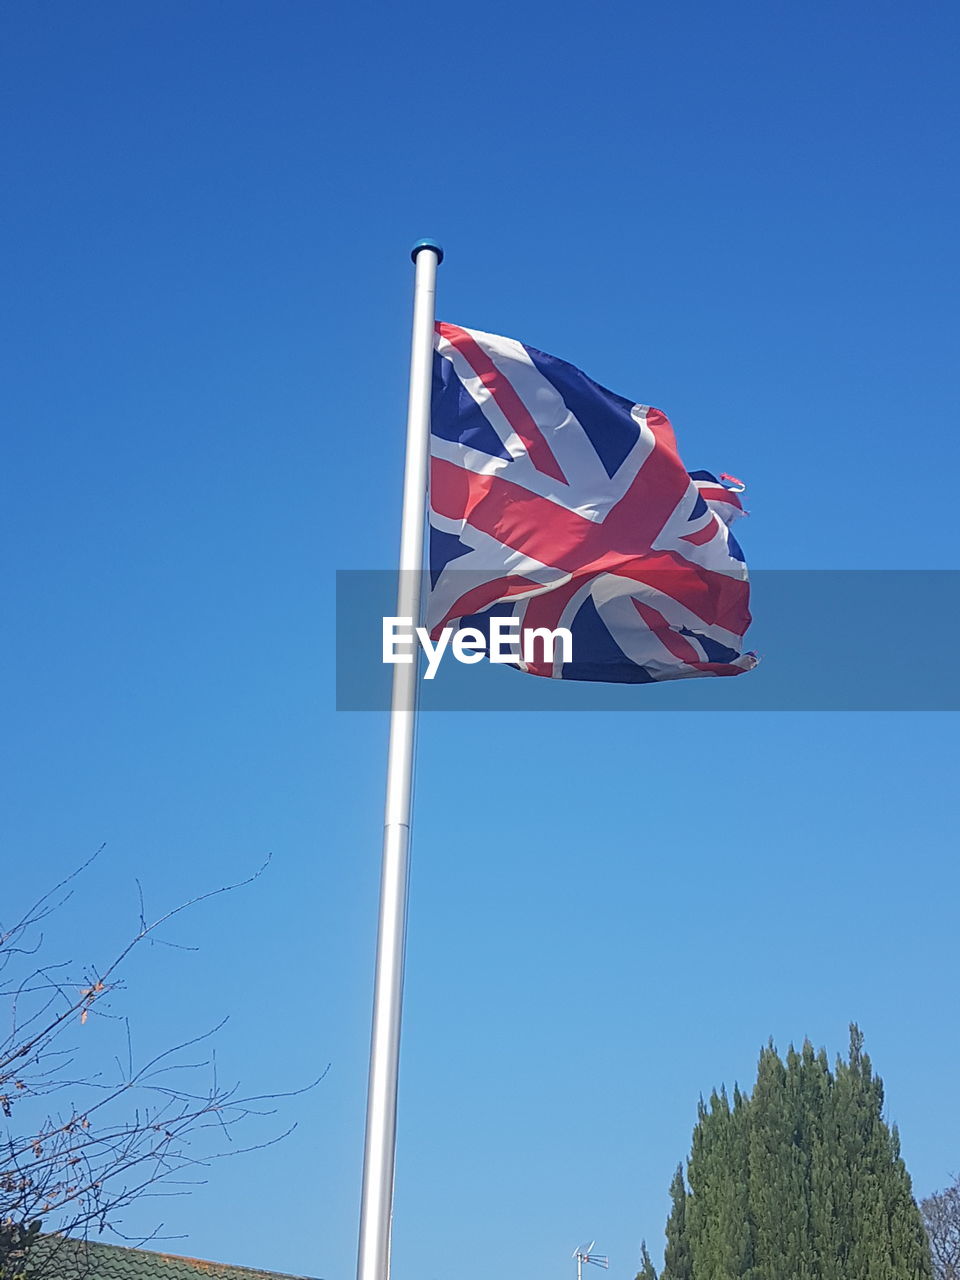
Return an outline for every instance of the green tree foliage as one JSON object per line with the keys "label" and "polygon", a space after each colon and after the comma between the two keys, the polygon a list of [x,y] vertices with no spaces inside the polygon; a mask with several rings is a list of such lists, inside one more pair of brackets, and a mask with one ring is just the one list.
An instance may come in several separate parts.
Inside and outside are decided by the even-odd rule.
{"label": "green tree foliage", "polygon": [[900,1152],[897,1132],[883,1120],[883,1087],[863,1049],[863,1034],[853,1025],[848,1060],[838,1059],[832,1072],[824,1052],[815,1053],[809,1042],[781,1058],[771,1043],[761,1052],[753,1094],[714,1092],[708,1103],[700,1102],[685,1186],[682,1167],[673,1178],[663,1280],[932,1280],[931,1260],[923,1225]]}
{"label": "green tree foliage", "polygon": [[670,1191],[672,1205],[666,1228],[666,1244],[664,1266],[662,1280],[692,1280],[693,1274],[686,1218],[687,1190],[684,1181],[682,1166],[678,1166],[671,1184]]}
{"label": "green tree foliage", "polygon": [[641,1265],[637,1275],[636,1280],[657,1280],[657,1274],[647,1249],[646,1243],[644,1240],[641,1245]]}

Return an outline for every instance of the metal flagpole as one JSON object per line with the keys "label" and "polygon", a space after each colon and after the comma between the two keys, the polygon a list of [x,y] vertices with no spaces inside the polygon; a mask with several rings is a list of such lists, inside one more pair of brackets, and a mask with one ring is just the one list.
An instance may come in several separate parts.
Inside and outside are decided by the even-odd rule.
{"label": "metal flagpole", "polygon": [[[412,788],[419,662],[394,665],[390,720],[378,937],[364,1154],[357,1280],[388,1280],[395,1159],[397,1094],[407,902]],[[414,245],[415,284],[398,586],[396,616],[420,621],[435,314],[436,271],[444,252],[434,241],[424,240]]]}

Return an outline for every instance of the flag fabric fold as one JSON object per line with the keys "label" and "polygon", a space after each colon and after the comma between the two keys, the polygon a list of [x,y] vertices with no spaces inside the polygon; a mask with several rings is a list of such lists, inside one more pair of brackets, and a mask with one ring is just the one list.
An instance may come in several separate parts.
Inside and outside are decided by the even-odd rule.
{"label": "flag fabric fold", "polygon": [[510,339],[442,323],[436,326],[432,406],[428,628],[435,637],[444,626],[473,626],[486,634],[492,616],[513,616],[522,629],[565,627],[572,636],[571,661],[558,649],[549,663],[542,654],[514,664],[535,675],[562,679],[638,683],[691,677],[736,675],[755,667],[756,657],[742,647],[750,620],[748,570],[730,526],[744,513],[738,490],[704,471],[687,472],[679,457],[672,425],[659,409],[634,403],[603,388],[574,366]]}

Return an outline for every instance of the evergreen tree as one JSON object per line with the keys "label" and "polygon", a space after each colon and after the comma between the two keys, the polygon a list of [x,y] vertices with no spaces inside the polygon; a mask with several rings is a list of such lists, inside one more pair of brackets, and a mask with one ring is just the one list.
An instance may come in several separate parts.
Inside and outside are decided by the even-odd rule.
{"label": "evergreen tree", "polygon": [[770,1044],[761,1054],[756,1085],[749,1106],[749,1123],[744,1127],[747,1150],[746,1211],[752,1242],[753,1267],[733,1275],[744,1274],[767,1280],[813,1280],[816,1276],[809,1225],[809,1138],[802,1086],[802,1057],[791,1047],[785,1064]]}
{"label": "evergreen tree", "polygon": [[771,1042],[761,1053],[752,1094],[715,1092],[707,1104],[700,1102],[685,1185],[682,1166],[673,1178],[663,1280],[932,1280],[931,1262],[923,1225],[900,1152],[897,1132],[883,1120],[883,1087],[863,1049],[863,1034],[853,1025],[848,1058],[831,1071],[824,1051],[816,1053],[808,1041],[781,1059]]}
{"label": "evergreen tree", "polygon": [[641,1265],[637,1275],[636,1280],[658,1280],[656,1271],[650,1258],[648,1250],[644,1240],[641,1245]]}
{"label": "evergreen tree", "polygon": [[682,1166],[678,1166],[670,1188],[672,1205],[666,1229],[667,1242],[665,1252],[664,1265],[661,1280],[694,1280],[686,1224],[686,1210],[687,1192],[684,1180]]}
{"label": "evergreen tree", "polygon": [[708,1106],[700,1100],[698,1125],[694,1132],[693,1150],[688,1169],[689,1190],[685,1206],[686,1238],[686,1273],[694,1280],[720,1280],[749,1275],[753,1254],[753,1238],[747,1211],[748,1177],[745,1098],[735,1090],[732,1106],[725,1091],[713,1092]]}

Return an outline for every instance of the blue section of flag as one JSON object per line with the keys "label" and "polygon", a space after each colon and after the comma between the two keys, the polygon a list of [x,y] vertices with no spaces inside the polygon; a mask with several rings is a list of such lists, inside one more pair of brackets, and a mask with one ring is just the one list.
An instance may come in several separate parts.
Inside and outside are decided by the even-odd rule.
{"label": "blue section of flag", "polygon": [[429,530],[429,542],[428,559],[431,581],[431,588],[435,587],[440,574],[446,566],[456,559],[471,553],[472,548],[462,542],[454,534],[449,534],[431,526]]}
{"label": "blue section of flag", "polygon": [[736,651],[724,645],[708,636],[685,627],[678,628],[679,634],[690,638],[703,649],[707,662],[732,663],[740,656]]}
{"label": "blue section of flag", "polygon": [[702,496],[698,494],[693,508],[688,518],[691,521],[699,519],[707,513],[708,508]]}
{"label": "blue section of flag", "polygon": [[728,529],[727,536],[727,548],[730,555],[739,562],[745,563],[745,556],[739,544],[733,534]]}
{"label": "blue section of flag", "polygon": [[[561,679],[599,682],[644,683],[653,682],[653,678],[645,668],[630,660],[614,639],[609,629],[601,618],[592,598],[588,597],[579,608],[570,628],[574,661],[563,665]],[[577,655],[589,655],[586,659]]]}
{"label": "blue section of flag", "polygon": [[493,457],[509,459],[510,455],[491,424],[456,375],[450,362],[434,354],[431,431],[435,435],[468,448],[478,450]]}
{"label": "blue section of flag", "polygon": [[596,451],[609,477],[613,477],[639,438],[641,430],[632,417],[633,403],[602,387],[577,368],[561,360],[530,347],[525,347],[529,357],[539,371],[555,388],[568,408],[574,415]]}

